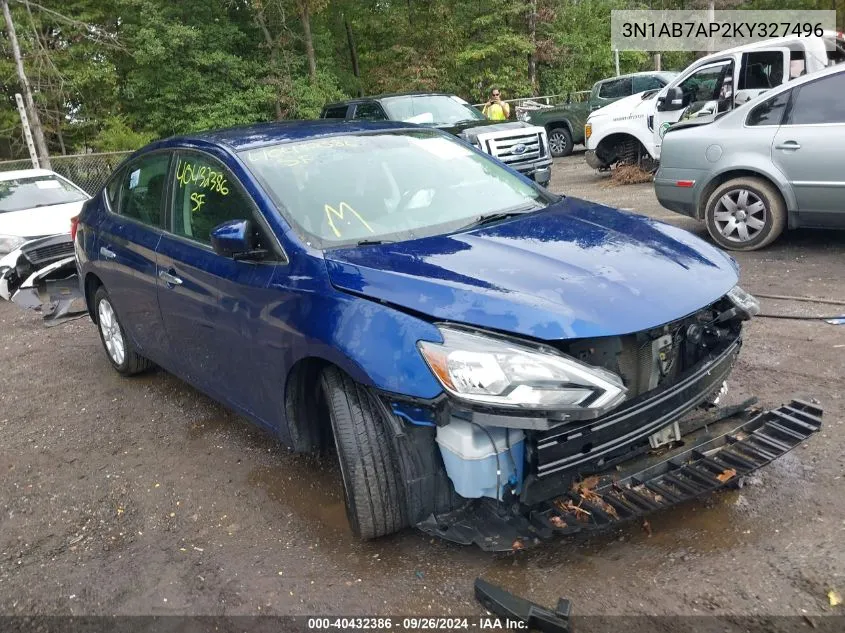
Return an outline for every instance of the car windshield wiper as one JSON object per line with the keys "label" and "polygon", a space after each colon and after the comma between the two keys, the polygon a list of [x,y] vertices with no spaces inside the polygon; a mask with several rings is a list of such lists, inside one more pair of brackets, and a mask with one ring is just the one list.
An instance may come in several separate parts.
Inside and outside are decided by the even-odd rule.
{"label": "car windshield wiper", "polygon": [[478,216],[468,225],[462,228],[466,229],[473,228],[517,216],[522,215],[545,207],[536,202],[518,205],[498,211]]}
{"label": "car windshield wiper", "polygon": [[356,246],[364,246],[379,245],[387,243],[393,243],[393,240],[371,239],[363,239],[356,242]]}

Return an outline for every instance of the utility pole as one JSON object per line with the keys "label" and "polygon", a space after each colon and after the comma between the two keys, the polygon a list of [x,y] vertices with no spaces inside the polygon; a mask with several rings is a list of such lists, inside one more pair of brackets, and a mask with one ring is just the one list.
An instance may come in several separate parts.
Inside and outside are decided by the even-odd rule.
{"label": "utility pole", "polygon": [[33,169],[38,169],[40,166],[33,139],[23,99],[20,93],[15,93],[15,97],[24,134],[25,139],[32,163]]}
{"label": "utility pole", "polygon": [[5,20],[6,26],[19,80],[23,91],[24,99],[28,110],[35,143],[40,159],[41,166],[47,169],[51,168],[49,156],[38,111],[35,106],[29,82],[24,70],[20,49],[7,0],[0,0]]}

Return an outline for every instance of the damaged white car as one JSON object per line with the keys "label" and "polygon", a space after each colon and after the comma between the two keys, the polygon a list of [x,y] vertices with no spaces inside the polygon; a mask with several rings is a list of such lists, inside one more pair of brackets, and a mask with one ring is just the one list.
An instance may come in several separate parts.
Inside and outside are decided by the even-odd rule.
{"label": "damaged white car", "polygon": [[41,310],[46,322],[54,323],[79,313],[75,263],[71,231],[73,221],[90,196],[72,182],[49,170],[33,169],[0,173],[0,298],[13,301],[23,307]]}

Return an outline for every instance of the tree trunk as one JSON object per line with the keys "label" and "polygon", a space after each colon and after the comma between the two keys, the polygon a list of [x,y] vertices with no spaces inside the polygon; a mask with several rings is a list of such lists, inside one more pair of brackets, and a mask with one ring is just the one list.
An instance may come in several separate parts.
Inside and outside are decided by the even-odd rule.
{"label": "tree trunk", "polygon": [[254,18],[263,34],[266,44],[270,51],[272,71],[276,84],[274,87],[275,96],[274,101],[274,105],[276,120],[279,121],[283,119],[283,114],[281,102],[279,98],[278,71],[278,52],[277,45],[269,31],[265,20],[263,14],[256,13]]}
{"label": "tree trunk", "polygon": [[8,36],[12,50],[18,76],[24,95],[24,99],[29,113],[30,123],[40,161],[41,167],[47,169],[51,168],[49,155],[38,111],[35,106],[29,82],[24,70],[20,49],[7,0],[0,0],[6,24]]}
{"label": "tree trunk", "polygon": [[360,84],[360,74],[357,51],[352,30],[351,25],[344,14],[344,23],[345,27],[353,74],[359,81],[359,84],[357,88],[358,96],[363,96],[363,90]]}
{"label": "tree trunk", "polygon": [[530,85],[531,83],[532,96],[538,96],[537,63],[536,23],[537,19],[537,0],[528,0],[528,28],[531,47],[528,60],[528,70]]}
{"label": "tree trunk", "polygon": [[661,53],[657,52],[659,53],[654,53],[654,67],[655,71],[661,71],[662,69],[662,57]]}
{"label": "tree trunk", "polygon": [[300,5],[300,13],[302,24],[305,49],[308,65],[309,77],[312,83],[316,81],[316,60],[310,22],[310,12],[307,0],[301,0]]}

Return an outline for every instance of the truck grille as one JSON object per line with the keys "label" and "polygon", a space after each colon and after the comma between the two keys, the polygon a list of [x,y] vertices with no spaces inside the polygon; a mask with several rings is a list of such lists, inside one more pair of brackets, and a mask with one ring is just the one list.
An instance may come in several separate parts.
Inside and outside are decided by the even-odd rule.
{"label": "truck grille", "polygon": [[546,143],[543,132],[531,132],[527,133],[521,130],[511,132],[504,132],[479,135],[479,139],[482,143],[482,147],[490,154],[509,165],[515,165],[525,162],[533,161],[546,156]]}

